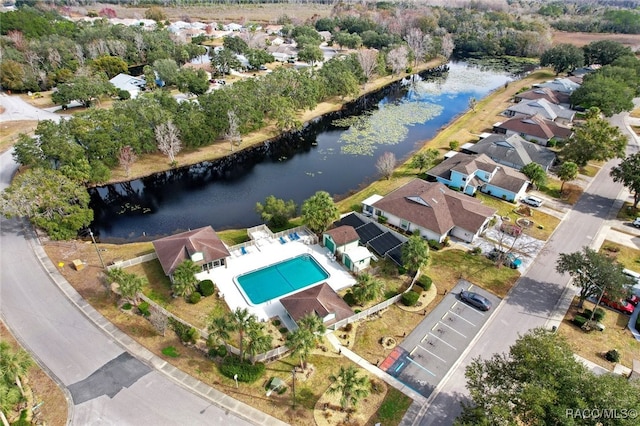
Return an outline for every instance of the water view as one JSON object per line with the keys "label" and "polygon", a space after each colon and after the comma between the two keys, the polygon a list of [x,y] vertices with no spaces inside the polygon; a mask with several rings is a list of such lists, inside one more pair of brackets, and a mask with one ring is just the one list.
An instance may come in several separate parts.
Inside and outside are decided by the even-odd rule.
{"label": "water view", "polygon": [[460,63],[452,63],[444,77],[407,80],[390,86],[380,93],[358,101],[357,106],[367,105],[364,112],[359,108],[357,117],[327,116],[311,123],[300,133],[247,150],[220,161],[202,163],[121,184],[110,185],[90,190],[95,217],[92,228],[103,241],[127,241],[151,238],[208,225],[217,230],[248,227],[262,223],[254,205],[270,195],[287,200],[292,199],[299,205],[318,190],[324,190],[335,196],[343,196],[378,178],[375,163],[382,153],[393,152],[399,161],[405,159],[458,115],[467,110],[470,97],[481,99],[513,78],[507,73],[486,70]]}

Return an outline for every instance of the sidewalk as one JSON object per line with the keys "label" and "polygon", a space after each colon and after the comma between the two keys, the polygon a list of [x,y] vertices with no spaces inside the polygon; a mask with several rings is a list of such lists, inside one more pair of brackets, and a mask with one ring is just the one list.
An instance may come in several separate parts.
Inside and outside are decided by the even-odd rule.
{"label": "sidewalk", "polygon": [[398,390],[407,396],[413,399],[413,401],[421,406],[425,404],[427,400],[426,398],[401,382],[394,377],[383,371],[347,348],[341,345],[337,337],[331,333],[326,335],[329,342],[333,345],[334,349],[342,354],[362,368],[366,369],[368,371],[391,386]]}
{"label": "sidewalk", "polygon": [[212,404],[230,412],[252,424],[271,426],[283,426],[287,424],[221,392],[188,375],[145,348],[119,329],[105,318],[81,297],[59,272],[35,237],[29,224],[25,223],[26,237],[36,256],[53,281],[63,293],[84,315],[128,352],[140,360],[163,374],[184,388],[208,401]]}

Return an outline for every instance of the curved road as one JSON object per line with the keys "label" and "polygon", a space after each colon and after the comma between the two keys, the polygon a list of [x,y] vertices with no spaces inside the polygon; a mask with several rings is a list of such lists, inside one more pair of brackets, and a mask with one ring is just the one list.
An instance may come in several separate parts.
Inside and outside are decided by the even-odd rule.
{"label": "curved road", "polygon": [[[470,402],[466,387],[465,368],[476,358],[488,358],[497,353],[506,353],[519,336],[536,327],[550,327],[550,320],[560,307],[565,289],[570,292],[575,289],[569,285],[569,275],[560,275],[555,270],[555,262],[560,253],[580,251],[584,246],[590,246],[607,219],[614,218],[619,207],[613,207],[623,191],[622,184],[614,183],[608,172],[621,161],[615,158],[605,164],[570,212],[566,216],[547,243],[542,254],[537,257],[525,274],[521,277],[483,330],[435,391],[425,406],[419,408],[415,403],[403,420],[403,425],[452,425],[455,419],[461,412],[461,402]],[[628,135],[630,142],[627,148],[627,154],[638,152],[638,138],[626,124],[627,112],[612,117],[610,121]]]}
{"label": "curved road", "polygon": [[[12,332],[24,346],[66,391],[69,401],[69,423],[80,425],[135,425],[143,424],[166,425],[213,425],[280,424],[282,423],[211,389],[151,356],[145,358],[149,364],[142,362],[125,350],[109,335],[97,326],[96,322],[106,329],[116,329],[71,291],[67,293],[84,309],[79,310],[52,280],[46,266],[37,257],[43,253],[28,227],[23,227],[21,220],[7,220],[0,217],[0,314]],[[8,185],[17,166],[11,156],[10,150],[0,156],[0,191]],[[24,102],[11,102],[7,109],[7,96],[0,96],[0,102],[7,110],[1,117],[24,106]],[[211,399],[205,399],[176,382],[182,381]],[[172,374],[175,380],[160,372],[156,368]],[[129,342],[128,347],[137,347],[133,342]],[[224,400],[222,405],[214,401]],[[148,355],[140,350],[139,354]]]}

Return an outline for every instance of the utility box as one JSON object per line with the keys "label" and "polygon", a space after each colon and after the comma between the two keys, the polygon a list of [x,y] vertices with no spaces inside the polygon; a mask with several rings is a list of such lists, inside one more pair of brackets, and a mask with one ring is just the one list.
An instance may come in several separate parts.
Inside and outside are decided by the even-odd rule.
{"label": "utility box", "polygon": [[84,269],[85,265],[81,260],[77,259],[76,259],[72,261],[73,267],[76,271],[80,271],[80,270]]}

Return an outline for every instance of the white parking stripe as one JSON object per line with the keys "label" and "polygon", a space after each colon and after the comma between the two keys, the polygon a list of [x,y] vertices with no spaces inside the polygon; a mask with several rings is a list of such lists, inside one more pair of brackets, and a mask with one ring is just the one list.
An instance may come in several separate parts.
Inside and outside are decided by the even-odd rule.
{"label": "white parking stripe", "polygon": [[425,348],[419,345],[417,346],[434,357],[440,360],[441,361],[446,364],[446,360],[442,359],[444,358],[439,357]]}
{"label": "white parking stripe", "polygon": [[[485,314],[477,309],[472,308],[467,310],[478,314],[482,316],[485,316]],[[470,308],[470,306],[466,304],[458,302],[455,302],[457,303],[453,305],[452,308],[458,304],[459,304],[465,307],[466,308]]]}
{"label": "white parking stripe", "polygon": [[458,317],[464,321],[475,327],[477,325],[469,321],[463,317],[459,315],[454,312],[449,311],[449,313],[450,313]]}
{"label": "white parking stripe", "polygon": [[434,337],[442,342],[448,346],[455,350],[457,350],[456,348],[444,340],[435,335],[431,333],[430,333],[432,337]]}
{"label": "white parking stripe", "polygon": [[409,357],[405,358],[410,361],[412,363],[416,365],[428,373],[435,377],[436,377],[436,374],[435,374],[426,368],[416,361]]}
{"label": "white parking stripe", "polygon": [[468,337],[458,331],[452,327],[443,322],[441,322],[439,323],[449,328],[453,331],[457,333],[466,339]]}

